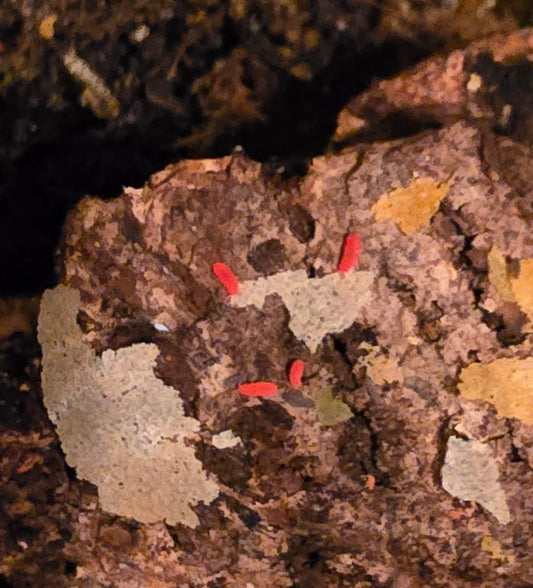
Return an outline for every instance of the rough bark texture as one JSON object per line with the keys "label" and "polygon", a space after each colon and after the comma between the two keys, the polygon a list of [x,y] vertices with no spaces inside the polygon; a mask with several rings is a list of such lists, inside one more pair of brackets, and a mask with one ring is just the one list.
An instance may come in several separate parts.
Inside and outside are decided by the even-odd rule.
{"label": "rough bark texture", "polygon": [[[5,450],[3,515],[11,531],[3,536],[2,574],[24,585],[107,586],[307,587],[332,586],[474,586],[515,587],[533,584],[533,500],[533,427],[531,416],[532,287],[531,176],[518,172],[530,166],[529,146],[461,121],[406,139],[352,147],[313,159],[305,175],[285,182],[239,152],[221,159],[179,162],[152,176],[142,189],[127,188],[115,201],[85,198],[67,219],[59,266],[62,284],[80,292],[78,320],[84,343],[98,354],[152,342],[161,350],[154,373],[179,396],[186,417],[198,420],[198,428],[186,440],[219,492],[213,502],[190,505],[200,524],[141,523],[101,510],[95,488],[65,473],[59,448],[42,416],[31,421],[33,430],[1,439]],[[357,266],[344,279],[365,276],[365,287],[348,327],[324,333],[315,350],[294,327],[293,294],[287,272],[306,271],[306,288],[321,293],[309,303],[309,316],[329,307],[328,295],[315,285],[335,274],[345,235],[357,233],[363,246]],[[244,292],[230,299],[211,270],[214,262],[226,263],[240,280]],[[239,383],[267,380],[278,384],[277,395],[256,399],[238,393]],[[471,366],[480,366],[512,383],[502,399]],[[262,286],[264,277],[280,282],[277,291],[250,305],[244,294]],[[290,386],[286,370],[297,357],[306,363],[302,387]],[[66,397],[84,387],[74,378],[53,391]],[[15,392],[20,376],[5,381]],[[82,401],[75,408],[92,420]]]}

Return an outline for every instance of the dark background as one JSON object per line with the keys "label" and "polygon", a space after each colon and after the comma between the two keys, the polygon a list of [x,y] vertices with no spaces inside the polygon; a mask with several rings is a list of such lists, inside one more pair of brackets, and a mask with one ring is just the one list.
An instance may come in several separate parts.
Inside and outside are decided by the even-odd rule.
{"label": "dark background", "polygon": [[[451,3],[424,0],[405,2],[401,11],[398,0],[324,0],[285,4],[271,0],[238,3],[122,0],[108,3],[61,1],[35,2],[29,0],[0,4],[0,297],[34,295],[55,283],[54,257],[66,213],[86,194],[109,198],[119,195],[123,186],[141,186],[151,174],[177,159],[221,156],[241,144],[246,154],[276,169],[283,165],[286,175],[301,173],[310,157],[324,152],[335,126],[337,113],[349,99],[369,86],[374,79],[395,75],[430,54],[463,46],[473,39],[531,23],[533,10],[528,1],[500,2],[490,9],[480,0]],[[120,104],[119,115],[103,114],[82,103],[83,85],[64,67],[63,56],[71,48],[102,78]],[[392,135],[400,136],[410,131],[399,127]]]}

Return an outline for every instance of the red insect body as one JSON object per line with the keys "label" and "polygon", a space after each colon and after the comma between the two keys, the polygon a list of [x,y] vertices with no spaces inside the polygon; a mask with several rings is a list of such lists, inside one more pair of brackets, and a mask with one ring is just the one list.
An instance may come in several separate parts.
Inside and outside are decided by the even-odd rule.
{"label": "red insect body", "polygon": [[302,384],[301,380],[304,370],[304,361],[297,359],[291,364],[289,372],[289,378],[290,384],[294,387],[299,388]]}
{"label": "red insect body", "polygon": [[248,383],[244,384],[240,384],[238,388],[241,394],[248,396],[267,396],[276,394],[277,390],[277,387],[275,383],[264,381],[259,381],[257,382]]}
{"label": "red insect body", "polygon": [[226,290],[229,295],[234,295],[238,293],[239,288],[239,284],[237,278],[229,268],[228,266],[220,262],[215,262],[212,267],[213,271]]}
{"label": "red insect body", "polygon": [[338,272],[344,273],[354,268],[357,264],[359,255],[361,251],[361,244],[359,236],[354,234],[349,234],[344,241],[342,255],[338,267]]}

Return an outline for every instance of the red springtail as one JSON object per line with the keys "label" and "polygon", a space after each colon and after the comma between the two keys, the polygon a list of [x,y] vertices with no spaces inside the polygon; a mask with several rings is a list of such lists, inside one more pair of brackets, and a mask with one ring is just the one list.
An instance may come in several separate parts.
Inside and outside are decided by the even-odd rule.
{"label": "red springtail", "polygon": [[248,396],[267,396],[276,394],[277,390],[277,387],[275,383],[264,381],[258,381],[239,385],[238,388],[241,394]]}
{"label": "red springtail", "polygon": [[342,255],[338,267],[338,272],[344,273],[354,268],[357,264],[359,255],[361,251],[361,244],[359,236],[354,234],[351,234],[346,236],[344,241]]}
{"label": "red springtail", "polygon": [[225,288],[229,295],[234,295],[238,293],[239,288],[239,284],[237,278],[229,268],[228,266],[221,262],[217,262],[213,264],[212,268],[215,275]]}
{"label": "red springtail", "polygon": [[291,364],[289,372],[289,378],[290,384],[294,387],[299,388],[302,384],[301,380],[304,370],[304,363],[301,359],[297,359]]}

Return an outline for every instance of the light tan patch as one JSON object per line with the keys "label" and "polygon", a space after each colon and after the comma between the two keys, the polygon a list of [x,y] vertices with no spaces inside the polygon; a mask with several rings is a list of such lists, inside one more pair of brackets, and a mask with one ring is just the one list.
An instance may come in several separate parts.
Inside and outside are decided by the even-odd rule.
{"label": "light tan patch", "polygon": [[503,301],[514,302],[515,298],[512,289],[511,281],[508,276],[507,268],[505,259],[498,247],[493,246],[488,255],[488,265],[489,271],[488,276],[490,282],[502,300]]}
{"label": "light tan patch", "polygon": [[374,357],[368,361],[367,368],[367,374],[376,385],[382,385],[389,383],[397,382],[402,383],[404,379],[404,373],[402,368],[398,366],[394,358],[383,355],[374,356]]}

